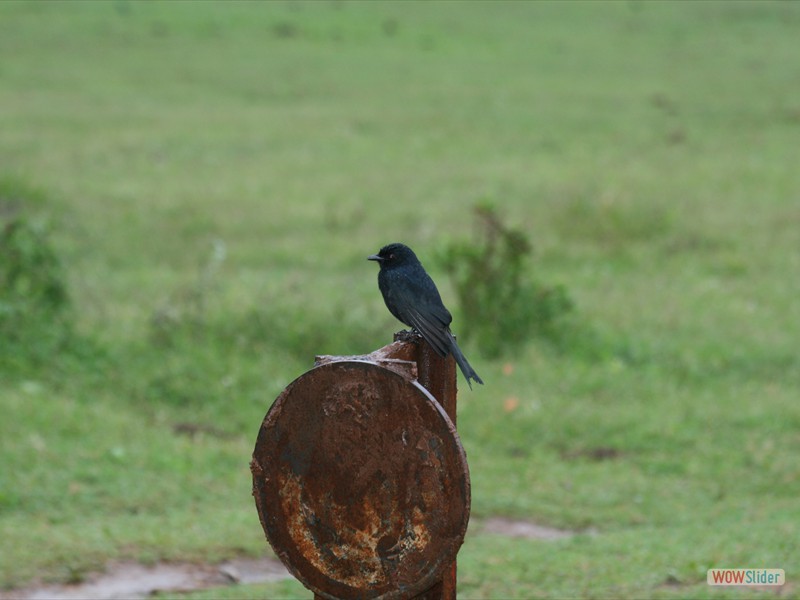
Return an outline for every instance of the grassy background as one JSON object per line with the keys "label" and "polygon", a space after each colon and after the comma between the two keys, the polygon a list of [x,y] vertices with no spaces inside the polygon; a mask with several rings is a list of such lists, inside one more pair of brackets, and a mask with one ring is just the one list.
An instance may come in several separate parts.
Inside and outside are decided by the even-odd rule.
{"label": "grassy background", "polygon": [[[459,557],[460,595],[467,597],[749,597],[757,593],[708,589],[704,576],[709,567],[773,567],[787,570],[786,596],[798,596],[800,472],[800,171],[796,164],[800,134],[799,7],[792,3],[137,3],[0,2],[0,181],[3,215],[25,214],[52,247],[70,296],[69,324],[22,329],[0,342],[0,587],[15,588],[34,580],[75,582],[112,559],[213,561],[267,550],[250,494],[248,463],[259,424],[274,397],[320,353],[365,353],[388,342],[397,326],[381,302],[368,255],[388,241],[406,240],[424,259],[472,233],[472,205],[488,199],[534,242],[537,278],[564,285],[577,305],[571,330],[560,345],[536,339],[515,355],[489,362],[474,345],[464,349],[487,385],[459,398],[459,427],[471,464],[474,524]],[[585,533],[556,543],[481,534],[479,519],[499,513]],[[213,591],[213,597],[309,597],[296,582]],[[431,257],[425,261],[462,326],[445,273]]]}

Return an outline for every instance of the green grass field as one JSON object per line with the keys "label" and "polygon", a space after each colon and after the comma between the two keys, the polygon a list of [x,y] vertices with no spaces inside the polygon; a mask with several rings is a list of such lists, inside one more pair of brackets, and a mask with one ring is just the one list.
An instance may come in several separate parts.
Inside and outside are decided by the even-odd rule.
{"label": "green grass field", "polygon": [[[364,354],[389,342],[398,325],[383,307],[369,255],[389,241],[406,241],[422,257],[453,313],[455,333],[466,328],[445,272],[436,259],[446,246],[474,235],[473,206],[490,201],[508,224],[525,232],[533,244],[536,278],[565,288],[575,304],[568,328],[558,340],[538,338],[496,360],[468,342],[464,351],[487,384],[469,392],[460,379],[459,428],[471,468],[474,524],[459,555],[459,595],[465,598],[773,598],[774,591],[710,589],[705,582],[708,567],[784,568],[788,581],[780,597],[800,597],[800,93],[798,42],[800,4],[786,2],[618,3],[384,3],[378,2],[144,3],[118,2],[0,2],[0,225],[24,218],[34,239],[59,259],[47,272],[37,262],[12,291],[0,289],[0,589],[79,580],[115,559],[213,561],[268,552],[251,495],[248,464],[261,420],[277,394],[321,354]],[[498,514],[580,532],[558,542],[514,539],[479,532],[480,520]],[[297,582],[206,591],[191,597],[311,597]],[[38,307],[32,273],[46,273],[64,284],[70,302],[54,310]],[[7,251],[0,259],[7,278],[16,255]]]}

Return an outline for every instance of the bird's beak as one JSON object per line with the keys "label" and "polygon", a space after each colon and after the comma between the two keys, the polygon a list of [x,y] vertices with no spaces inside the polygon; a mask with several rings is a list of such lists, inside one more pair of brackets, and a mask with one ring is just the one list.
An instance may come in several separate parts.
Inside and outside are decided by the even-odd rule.
{"label": "bird's beak", "polygon": [[384,259],[377,254],[374,254],[367,257],[367,260],[373,261],[382,262]]}

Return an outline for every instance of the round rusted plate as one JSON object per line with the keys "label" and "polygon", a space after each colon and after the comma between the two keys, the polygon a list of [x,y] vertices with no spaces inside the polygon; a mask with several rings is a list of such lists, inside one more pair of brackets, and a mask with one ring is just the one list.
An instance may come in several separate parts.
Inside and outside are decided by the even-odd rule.
{"label": "round rusted plate", "polygon": [[427,590],[456,556],[464,538],[469,517],[470,485],[466,456],[455,429],[445,412],[423,387],[386,368],[368,362],[344,361],[318,366],[294,381],[281,393],[265,417],[255,447],[252,464],[254,497],[268,541],[289,570],[313,592],[331,598],[407,598]]}

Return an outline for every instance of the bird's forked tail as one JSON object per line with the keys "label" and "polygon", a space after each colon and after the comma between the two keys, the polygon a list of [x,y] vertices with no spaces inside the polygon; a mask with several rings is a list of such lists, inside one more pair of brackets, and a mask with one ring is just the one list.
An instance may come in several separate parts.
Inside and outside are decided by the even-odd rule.
{"label": "bird's forked tail", "polygon": [[448,331],[448,336],[450,344],[450,349],[455,359],[467,382],[468,386],[472,389],[471,383],[470,379],[474,379],[479,385],[484,383],[480,377],[471,366],[457,344],[455,339],[452,334]]}

